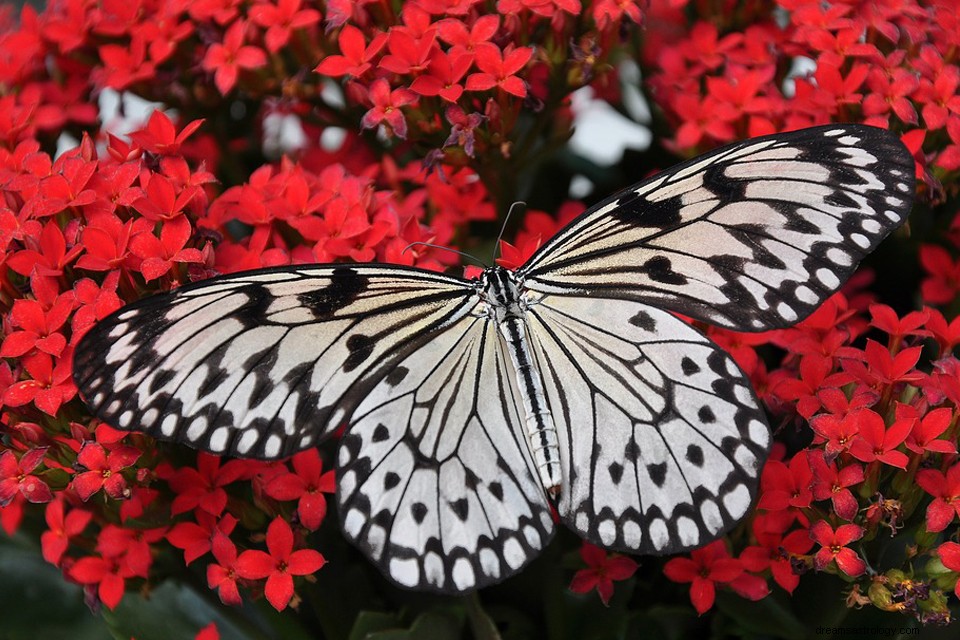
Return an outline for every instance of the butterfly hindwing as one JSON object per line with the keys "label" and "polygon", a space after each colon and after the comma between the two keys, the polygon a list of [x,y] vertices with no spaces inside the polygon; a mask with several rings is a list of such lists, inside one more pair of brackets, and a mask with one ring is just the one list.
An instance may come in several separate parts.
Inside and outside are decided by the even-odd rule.
{"label": "butterfly hindwing", "polygon": [[606,297],[631,299],[737,330],[756,331],[786,326],[805,318],[852,274],[860,260],[905,220],[911,207],[914,188],[914,161],[895,135],[881,129],[856,125],[830,125],[747,140],[710,152],[665,171],[606,200],[574,220],[550,240],[518,271],[528,289],[540,292],[590,291]]}
{"label": "butterfly hindwing", "polygon": [[402,586],[457,594],[496,582],[516,573],[543,549],[553,534],[553,524],[544,490],[535,475],[525,439],[514,378],[495,325],[488,317],[464,318],[413,353],[396,366],[357,408],[354,420],[341,444],[338,471],[338,508],[344,533],[390,578]]}
{"label": "butterfly hindwing", "polygon": [[582,536],[602,547],[643,554],[673,553],[700,546],[720,536],[747,513],[756,492],[759,474],[770,447],[770,433],[749,383],[731,358],[695,329],[666,312],[631,301],[547,295],[531,308],[531,331],[558,433],[565,483],[557,507],[563,522]]}
{"label": "butterfly hindwing", "polygon": [[183,442],[208,451],[271,459],[286,456],[313,444],[342,424],[368,388],[382,376],[384,367],[430,338],[434,330],[471,310],[472,288],[462,280],[419,270],[367,265],[327,265],[265,270],[235,274],[193,284],[129,305],[97,324],[82,340],[74,364],[74,376],[92,412],[116,427],[144,431],[158,438]]}

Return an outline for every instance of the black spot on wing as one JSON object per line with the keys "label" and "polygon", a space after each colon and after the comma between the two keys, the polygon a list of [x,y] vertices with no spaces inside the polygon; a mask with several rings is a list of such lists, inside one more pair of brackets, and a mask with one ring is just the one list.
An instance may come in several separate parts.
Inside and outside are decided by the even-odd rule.
{"label": "black spot on wing", "polygon": [[370,357],[377,342],[368,336],[361,334],[354,334],[347,339],[346,344],[349,354],[343,365],[343,371],[348,372],[352,371]]}
{"label": "black spot on wing", "polygon": [[362,276],[354,269],[347,267],[334,269],[331,275],[330,283],[325,287],[312,291],[299,294],[298,301],[304,306],[310,309],[318,320],[327,320],[334,316],[336,312],[346,307],[356,300],[359,295],[368,288],[369,280],[366,276]]}
{"label": "black spot on wing", "polygon": [[411,509],[411,513],[413,517],[417,524],[421,524],[428,513],[428,509],[426,505],[420,502],[417,502],[412,505]]}
{"label": "black spot on wing", "polygon": [[656,322],[652,316],[648,312],[641,310],[629,320],[629,323],[640,328],[641,329],[648,332],[653,332],[656,328]]}
{"label": "black spot on wing", "polygon": [[384,424],[379,424],[374,430],[372,437],[372,442],[381,442],[386,441],[389,437],[389,431]]}
{"label": "black spot on wing", "polygon": [[503,487],[501,483],[496,481],[490,483],[488,487],[490,492],[497,500],[502,502],[504,496]]}
{"label": "black spot on wing", "polygon": [[665,462],[658,463],[647,464],[647,470],[651,479],[658,488],[662,488],[664,484],[666,477],[667,466]]}
{"label": "black spot on wing", "polygon": [[608,470],[610,477],[614,484],[618,485],[622,478],[624,468],[619,462],[614,462],[609,465]]}
{"label": "black spot on wing", "polygon": [[385,377],[385,381],[389,386],[394,387],[404,380],[409,372],[408,368],[401,366],[397,366]]}
{"label": "black spot on wing", "polygon": [[699,419],[702,423],[707,424],[712,423],[716,421],[716,417],[710,406],[704,405],[699,409],[697,414]]}
{"label": "black spot on wing", "polygon": [[686,460],[698,468],[703,466],[704,460],[704,456],[702,448],[694,444],[690,444],[686,450]]}
{"label": "black spot on wing", "polygon": [[692,359],[687,356],[683,356],[681,363],[681,368],[683,372],[686,376],[691,376],[701,371],[700,367]]}
{"label": "black spot on wing", "polygon": [[689,282],[686,276],[673,270],[671,261],[667,256],[659,255],[649,259],[642,265],[641,270],[644,273],[653,281],[671,285],[685,285]]}
{"label": "black spot on wing", "polygon": [[392,472],[387,472],[384,476],[384,490],[389,490],[397,486],[400,482],[401,478],[397,473],[390,471]]}
{"label": "black spot on wing", "polygon": [[469,504],[466,498],[460,498],[460,499],[450,502],[451,509],[458,518],[462,521],[466,521],[469,514]]}

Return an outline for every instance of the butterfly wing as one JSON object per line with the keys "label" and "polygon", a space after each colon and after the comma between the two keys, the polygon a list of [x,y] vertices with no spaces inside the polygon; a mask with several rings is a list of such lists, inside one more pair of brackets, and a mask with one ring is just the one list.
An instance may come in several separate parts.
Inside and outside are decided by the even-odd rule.
{"label": "butterfly wing", "polygon": [[852,274],[860,260],[905,220],[911,206],[914,187],[914,161],[898,138],[885,130],[859,125],[831,125],[744,141],[713,151],[668,170],[599,204],[572,222],[547,243],[518,272],[529,290],[546,293],[577,293],[638,301],[737,330],[754,331],[787,326],[807,316]]}
{"label": "butterfly wing", "polygon": [[664,311],[631,301],[567,296],[545,296],[529,309],[528,324],[557,431],[564,484],[557,506],[561,519],[581,536],[602,547],[643,554],[670,554],[706,544],[736,524],[750,509],[757,487],[757,480],[770,445],[769,430],[746,377],[728,355],[692,327]]}
{"label": "butterfly wing", "polygon": [[473,288],[463,280],[419,270],[378,265],[322,265],[270,269],[225,276],[193,284],[128,305],[96,325],[79,343],[74,360],[74,378],[88,406],[99,417],[115,427],[140,430],[161,439],[177,441],[212,452],[275,460],[314,444],[342,424],[358,402],[399,359],[472,310],[477,303]]}
{"label": "butterfly wing", "polygon": [[391,579],[400,586],[455,594],[497,582],[519,571],[549,542],[554,528],[544,490],[537,479],[517,410],[516,380],[493,320],[485,317],[466,317],[402,360],[356,409],[355,418],[341,444],[338,465],[338,508],[344,533]]}

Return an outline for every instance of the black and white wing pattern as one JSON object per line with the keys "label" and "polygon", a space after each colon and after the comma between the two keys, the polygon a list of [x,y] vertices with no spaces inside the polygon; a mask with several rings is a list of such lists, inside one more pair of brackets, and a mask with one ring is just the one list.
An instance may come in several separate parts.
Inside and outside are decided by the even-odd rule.
{"label": "black and white wing pattern", "polygon": [[515,376],[493,320],[488,317],[467,317],[404,359],[362,402],[339,449],[338,494],[339,512],[343,531],[385,574],[404,587],[456,593],[498,582],[522,569],[552,538],[554,526],[545,490],[537,479],[518,408],[522,406]]}
{"label": "black and white wing pattern", "polygon": [[665,171],[598,204],[559,232],[517,271],[526,288],[534,292],[599,296],[634,300],[736,330],[757,331],[787,326],[804,318],[851,276],[860,260],[906,219],[913,202],[915,178],[913,158],[896,136],[882,129],[857,125],[829,125],[747,140],[717,149]]}
{"label": "black and white wing pattern", "polygon": [[808,315],[850,276],[861,259],[907,218],[914,190],[914,160],[894,135],[859,125],[831,125],[740,142],[681,164],[603,202],[572,221],[515,273],[493,266],[476,282],[410,268],[375,265],[290,266],[218,277],[132,304],[103,320],[82,339],[76,350],[74,378],[91,411],[108,423],[217,453],[276,459],[310,446],[347,424],[338,455],[338,510],[343,531],[389,579],[404,587],[458,594],[500,581],[526,566],[553,537],[552,505],[565,525],[597,545],[629,552],[665,554],[700,546],[722,535],[750,511],[771,435],[748,381],[729,356],[671,311],[737,330],[756,331],[786,326]]}
{"label": "black and white wing pattern", "polygon": [[770,446],[769,430],[749,383],[734,361],[700,332],[667,312],[632,301],[568,296],[545,296],[530,307],[530,331],[558,435],[564,486],[556,507],[564,523],[592,543],[610,549],[654,555],[673,553],[704,545],[733,527],[747,514],[756,493],[758,477]]}
{"label": "black and white wing pattern", "polygon": [[140,430],[160,439],[181,442],[213,453],[272,459],[288,456],[315,443],[346,422],[354,407],[401,358],[474,309],[479,302],[472,287],[463,280],[429,272],[379,265],[323,265],[269,269],[235,274],[193,284],[130,304],[97,324],[81,341],[74,360],[74,378],[88,406],[102,419],[119,428]]}

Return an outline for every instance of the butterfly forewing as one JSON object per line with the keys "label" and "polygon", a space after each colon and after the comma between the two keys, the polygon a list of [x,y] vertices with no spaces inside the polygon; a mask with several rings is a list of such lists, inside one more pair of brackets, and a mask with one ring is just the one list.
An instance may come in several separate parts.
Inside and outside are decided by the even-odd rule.
{"label": "butterfly forewing", "polygon": [[498,581],[518,571],[540,552],[554,533],[545,491],[536,478],[519,414],[515,379],[494,322],[485,316],[464,318],[403,360],[362,402],[340,449],[338,494],[339,512],[345,534],[355,542],[386,575],[402,586],[452,593],[458,593]]}
{"label": "butterfly forewing", "polygon": [[710,152],[661,173],[599,204],[572,222],[549,241],[518,271],[528,289],[540,292],[581,292],[642,302],[733,329],[752,332],[786,326],[807,316],[852,274],[859,261],[905,220],[912,204],[915,163],[905,147],[889,131],[857,125],[831,125],[749,140]]}
{"label": "butterfly forewing", "polygon": [[96,325],[82,340],[75,359],[75,379],[93,413],[119,428],[142,430],[158,438],[183,442],[216,453],[228,453],[268,459],[286,456],[311,445],[346,421],[352,409],[398,359],[430,338],[433,332],[471,311],[473,289],[463,280],[418,270],[375,266],[335,266],[331,265],[275,269],[235,274],[191,285],[127,306]]}

